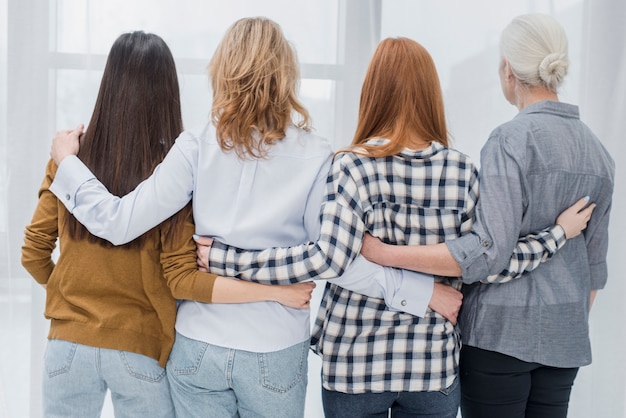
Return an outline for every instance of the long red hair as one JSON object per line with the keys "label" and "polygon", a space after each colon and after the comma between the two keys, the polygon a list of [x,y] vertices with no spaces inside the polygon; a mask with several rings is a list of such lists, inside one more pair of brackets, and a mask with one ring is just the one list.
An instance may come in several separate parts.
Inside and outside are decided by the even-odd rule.
{"label": "long red hair", "polygon": [[[359,152],[375,157],[395,155],[416,139],[429,143],[436,141],[448,147],[448,135],[445,118],[443,98],[438,75],[433,59],[425,48],[415,41],[407,38],[386,38],[378,46],[369,65],[362,88],[357,126],[353,142],[353,152],[358,145]],[[363,144],[369,140],[376,137],[390,139],[384,146],[368,146]]]}

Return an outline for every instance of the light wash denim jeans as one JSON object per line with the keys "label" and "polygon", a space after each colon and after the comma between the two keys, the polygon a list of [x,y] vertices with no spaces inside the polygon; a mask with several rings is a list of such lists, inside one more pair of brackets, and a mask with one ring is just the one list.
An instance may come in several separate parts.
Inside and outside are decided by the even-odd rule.
{"label": "light wash denim jeans", "polygon": [[158,365],[156,360],[136,353],[92,347],[62,340],[48,340],[45,355],[45,367],[43,379],[43,410],[45,418],[58,417],[75,417],[88,418],[100,416],[107,389],[111,390],[111,397],[116,418],[133,417],[174,417],[174,410],[165,369]]}
{"label": "light wash denim jeans", "polygon": [[356,394],[349,394],[322,389],[322,396],[325,418],[387,418],[390,408],[392,418],[426,417],[433,418],[456,418],[458,413],[461,395],[458,377],[449,387],[440,391],[424,392],[391,392]]}
{"label": "light wash denim jeans", "polygon": [[267,353],[257,353],[216,346],[188,338],[177,333],[175,343],[167,365],[167,373],[170,384],[177,417],[182,418],[190,418],[203,417],[208,418],[249,417],[294,418],[303,417],[307,382],[309,339],[303,342],[283,350]]}

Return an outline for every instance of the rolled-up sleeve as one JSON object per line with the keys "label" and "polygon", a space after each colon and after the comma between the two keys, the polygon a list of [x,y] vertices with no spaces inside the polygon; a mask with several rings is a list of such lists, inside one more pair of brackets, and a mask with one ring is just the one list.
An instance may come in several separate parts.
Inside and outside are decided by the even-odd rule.
{"label": "rolled-up sleeve", "polygon": [[483,255],[490,245],[488,240],[482,240],[475,232],[471,232],[457,239],[451,240],[445,242],[448,249],[461,268],[464,282],[473,278],[487,277],[489,274],[489,268],[486,259]]}
{"label": "rolled-up sleeve", "polygon": [[446,243],[449,250],[462,269],[463,283],[473,283],[484,279],[492,274],[496,274],[504,270],[510,262],[512,250],[516,246],[521,226],[524,205],[522,187],[523,177],[520,167],[523,162],[523,156],[518,154],[516,148],[508,143],[506,139],[496,135],[492,135],[481,151],[480,196],[476,210],[476,219],[471,232],[458,239]]}

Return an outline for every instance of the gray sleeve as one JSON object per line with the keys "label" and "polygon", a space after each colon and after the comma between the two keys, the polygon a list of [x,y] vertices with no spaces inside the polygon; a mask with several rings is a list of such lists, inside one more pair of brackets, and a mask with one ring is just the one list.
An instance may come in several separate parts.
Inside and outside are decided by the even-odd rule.
{"label": "gray sleeve", "polygon": [[521,226],[523,210],[525,203],[523,197],[523,175],[520,167],[523,163],[523,156],[517,155],[514,147],[509,146],[503,137],[491,136],[481,151],[480,196],[476,210],[476,218],[471,232],[458,239],[448,242],[447,245],[452,255],[460,265],[464,283],[472,283],[483,280],[491,274],[496,274],[506,269],[511,260],[512,249],[516,247]]}

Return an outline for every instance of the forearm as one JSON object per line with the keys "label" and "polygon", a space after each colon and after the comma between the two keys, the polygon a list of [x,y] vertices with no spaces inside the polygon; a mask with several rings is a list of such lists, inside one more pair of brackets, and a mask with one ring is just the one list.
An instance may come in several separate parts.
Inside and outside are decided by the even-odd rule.
{"label": "forearm", "polygon": [[232,303],[246,303],[253,302],[274,301],[278,301],[278,293],[279,289],[275,286],[243,281],[235,279],[217,276],[213,288],[212,298],[211,302],[227,304]]}
{"label": "forearm", "polygon": [[444,243],[430,245],[417,245],[397,246],[385,244],[380,248],[380,254],[377,258],[376,263],[379,259],[381,265],[417,271],[424,273],[445,276],[455,277],[460,276],[461,270],[458,263],[452,256],[450,252]]}
{"label": "forearm", "polygon": [[590,292],[590,296],[589,309],[591,309],[595,300],[598,291],[596,290],[594,290]]}
{"label": "forearm", "polygon": [[[214,242],[208,254],[207,265],[210,271],[224,276],[235,277],[266,284],[291,284],[309,280],[330,279],[340,276],[360,252],[365,227],[363,219],[364,215],[362,207],[363,203],[359,195],[359,179],[353,179],[349,168],[343,167],[340,158],[334,162],[326,183],[326,194],[318,214],[319,223],[319,236],[315,242],[297,246],[267,249],[262,251],[249,251],[230,247]],[[309,225],[309,230],[316,229]]]}
{"label": "forearm", "polygon": [[34,280],[43,285],[47,283],[50,276],[54,268],[55,264],[49,256],[47,258],[35,259],[29,250],[22,248],[22,264],[28,273],[32,276]]}
{"label": "forearm", "polygon": [[172,294],[176,299],[187,300],[192,300],[204,303],[213,303],[213,298],[214,286],[218,278],[216,275],[195,270],[172,274],[165,273],[169,288]]}
{"label": "forearm", "polygon": [[484,283],[504,283],[514,279],[520,278],[526,273],[534,270],[542,263],[550,259],[558,250],[564,246],[566,241],[565,232],[560,225],[555,225],[536,234],[530,234],[519,239],[509,261],[508,266],[498,274],[489,275],[487,278],[480,280]]}
{"label": "forearm", "polygon": [[433,290],[433,277],[412,271],[380,266],[367,260],[362,256],[357,256],[353,263],[349,266],[344,274],[337,278],[328,280],[331,283],[353,292],[374,298],[384,299],[388,308],[392,310],[409,313],[413,315],[423,317],[426,312]]}
{"label": "forearm", "polygon": [[106,188],[77,157],[73,156],[65,158],[59,168],[50,189],[67,208],[92,234],[109,241],[115,245],[120,245],[131,241],[176,213],[190,201],[191,191],[188,180],[190,174],[184,158],[176,148],[172,148],[165,160],[158,166],[150,177],[138,185],[135,190],[122,197],[113,196]]}
{"label": "forearm", "polygon": [[46,284],[55,267],[55,264],[52,258],[52,254],[56,247],[58,235],[59,213],[57,199],[48,189],[56,170],[56,165],[50,160],[46,169],[46,176],[43,181],[38,194],[39,200],[30,224],[25,227],[24,243],[21,249],[21,261],[23,266],[36,281],[41,284]]}
{"label": "forearm", "polygon": [[46,237],[31,230],[31,226],[27,226],[26,232],[24,240],[24,244],[21,249],[21,261],[22,265],[28,272],[38,283],[43,284],[47,283],[50,276],[55,266],[51,256],[55,246],[54,241],[49,240],[51,237]]}
{"label": "forearm", "polygon": [[223,276],[234,277],[265,284],[291,284],[309,280],[332,279],[341,276],[358,254],[361,247],[364,227],[361,219],[349,208],[339,207],[333,203],[326,203],[327,213],[323,219],[319,238],[316,242],[293,247],[273,248],[260,251],[241,250],[214,240],[208,255],[209,271]]}

